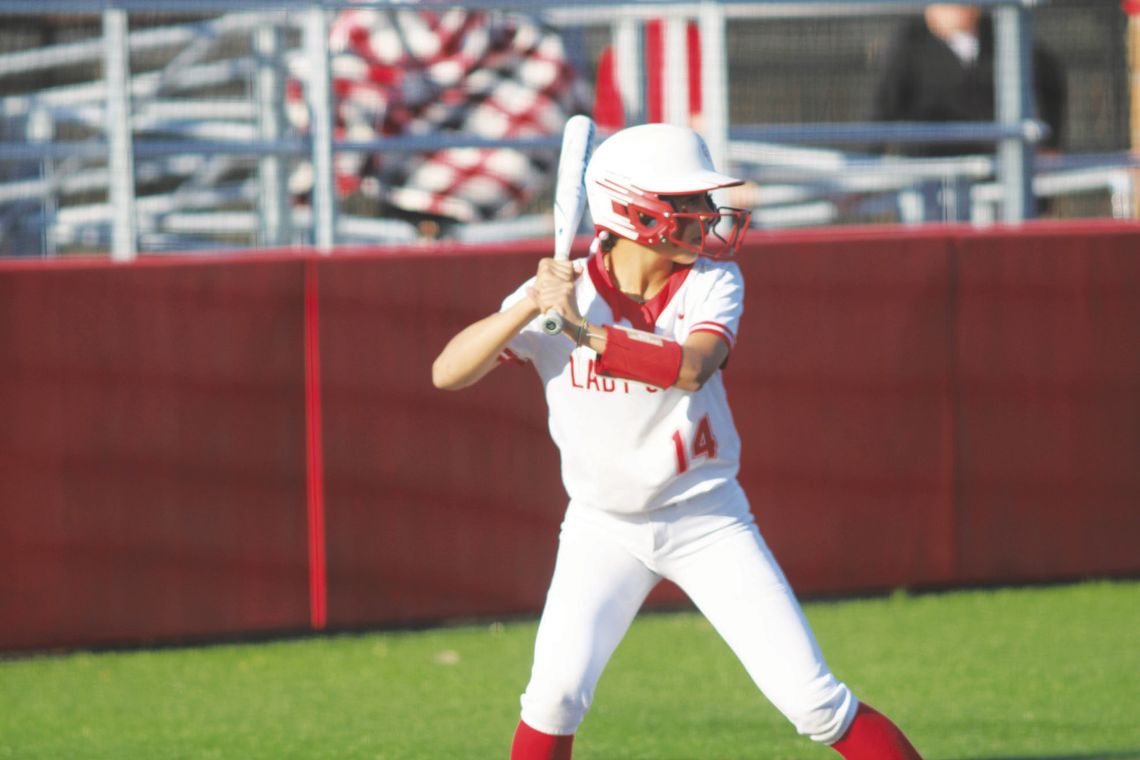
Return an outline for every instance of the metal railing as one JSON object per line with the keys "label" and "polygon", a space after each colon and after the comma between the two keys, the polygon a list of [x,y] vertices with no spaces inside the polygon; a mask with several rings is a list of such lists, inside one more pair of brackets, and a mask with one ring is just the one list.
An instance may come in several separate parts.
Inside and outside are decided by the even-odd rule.
{"label": "metal railing", "polygon": [[[132,260],[140,249],[195,248],[204,233],[247,239],[264,247],[306,242],[325,252],[346,239],[409,244],[419,237],[413,225],[393,219],[354,217],[343,213],[337,198],[333,163],[338,152],[409,152],[458,146],[554,149],[558,137],[492,141],[464,135],[400,136],[374,140],[335,139],[328,43],[329,12],[364,7],[408,9],[405,2],[150,0],[107,0],[100,11],[101,37],[0,55],[0,77],[46,71],[79,63],[102,63],[103,79],[0,96],[0,122],[22,124],[25,138],[0,141],[0,166],[37,164],[37,176],[0,179],[0,225],[5,213],[37,203],[44,222],[43,251],[49,254],[69,245],[108,246],[114,259]],[[726,24],[733,19],[911,12],[926,3],[922,0],[889,0],[867,3],[850,0],[712,0],[619,4],[609,0],[508,2],[473,0],[461,6],[473,10],[526,12],[558,28],[604,27],[621,53],[636,61],[637,29],[647,18],[697,22],[704,61],[702,129],[718,162],[749,174],[765,185],[756,202],[757,219],[772,225],[834,222],[838,194],[891,194],[905,222],[930,218],[929,207],[907,201],[921,182],[942,184],[942,204],[984,220],[1016,221],[1033,217],[1034,195],[1103,185],[1114,193],[1114,208],[1131,209],[1131,158],[1106,155],[1101,163],[1052,167],[1053,174],[1034,177],[1033,147],[1045,134],[1044,124],[1029,117],[1033,112],[1031,46],[1033,0],[975,0],[975,4],[994,8],[997,118],[993,123],[731,125],[728,118]],[[887,142],[994,142],[998,156],[940,160],[885,158],[806,147]],[[539,216],[458,227],[456,238],[482,240],[549,233],[547,218]],[[286,78],[302,78],[311,128],[306,135],[290,130],[282,111]],[[313,182],[306,207],[291,206],[286,163],[303,159],[312,165]],[[130,32],[130,12],[223,15]],[[165,64],[136,74],[130,70],[131,55],[178,49]],[[39,13],[90,13],[90,2],[50,0],[36,4]],[[175,98],[174,94],[234,86],[247,89],[247,97]],[[667,88],[687,89],[684,70],[666,66]],[[105,202],[61,203],[61,195],[88,196],[105,190]],[[28,3],[0,0],[0,14],[27,14]],[[244,39],[242,53],[218,55],[221,41]],[[139,195],[139,184],[174,184],[164,192]],[[627,86],[636,95],[642,71]]]}

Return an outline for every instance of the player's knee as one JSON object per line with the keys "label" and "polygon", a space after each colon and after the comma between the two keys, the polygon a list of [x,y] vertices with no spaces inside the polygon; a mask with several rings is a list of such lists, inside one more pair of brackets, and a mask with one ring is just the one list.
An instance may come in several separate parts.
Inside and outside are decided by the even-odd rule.
{"label": "player's knee", "polygon": [[571,689],[561,690],[538,690],[528,687],[521,699],[522,710],[521,719],[532,727],[549,734],[564,735],[575,733],[585,716],[592,700],[592,695],[584,691]]}
{"label": "player's knee", "polygon": [[838,683],[806,700],[794,708],[784,712],[795,727],[798,733],[822,744],[831,744],[839,740],[846,732],[854,718],[858,703],[852,693],[844,684]]}

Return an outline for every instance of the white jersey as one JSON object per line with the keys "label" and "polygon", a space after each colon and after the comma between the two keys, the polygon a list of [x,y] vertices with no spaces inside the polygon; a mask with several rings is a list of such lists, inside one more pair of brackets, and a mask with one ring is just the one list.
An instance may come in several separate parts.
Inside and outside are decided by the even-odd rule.
{"label": "white jersey", "polygon": [[[731,415],[719,369],[697,392],[657,388],[640,383],[596,375],[596,353],[588,347],[575,347],[569,337],[544,335],[538,317],[510,341],[501,359],[532,362],[542,380],[549,409],[549,430],[561,454],[563,483],[572,500],[613,513],[643,513],[674,504],[735,480],[739,466],[740,441]],[[617,290],[598,253],[586,261],[586,270],[576,283],[577,307],[591,324],[628,326],[683,343],[691,333],[705,331],[718,334],[732,349],[743,307],[743,280],[737,264],[700,258],[691,267],[677,268],[661,292],[645,304],[638,304]],[[531,279],[503,302],[504,310],[523,298]]]}

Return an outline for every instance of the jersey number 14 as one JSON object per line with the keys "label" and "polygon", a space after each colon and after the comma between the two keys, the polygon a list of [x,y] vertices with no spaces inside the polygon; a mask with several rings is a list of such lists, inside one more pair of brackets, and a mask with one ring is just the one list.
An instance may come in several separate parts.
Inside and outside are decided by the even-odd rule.
{"label": "jersey number 14", "polygon": [[675,431],[672,435],[676,457],[678,474],[684,474],[689,468],[690,459],[701,457],[713,460],[717,454],[717,443],[711,429],[708,416],[704,415],[697,424],[691,444],[691,458],[680,431]]}

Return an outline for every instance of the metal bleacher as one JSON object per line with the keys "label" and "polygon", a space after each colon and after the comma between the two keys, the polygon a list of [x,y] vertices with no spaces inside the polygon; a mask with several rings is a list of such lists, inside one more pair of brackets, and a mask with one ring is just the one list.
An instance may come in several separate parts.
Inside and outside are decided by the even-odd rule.
{"label": "metal bleacher", "polygon": [[[329,111],[320,119],[322,91],[327,94],[327,18],[345,2],[107,2],[92,12],[90,3],[45,1],[39,16],[28,13],[29,3],[0,0],[0,19],[56,31],[33,43],[0,42],[0,256],[107,252],[124,259],[143,253],[332,244],[411,244],[422,238],[412,222],[372,215],[367,208],[336,197],[330,164],[336,151],[413,151],[445,145],[511,145],[529,150],[554,150],[558,137],[497,141],[426,135],[367,141],[333,140]],[[718,158],[758,187],[750,201],[757,224],[769,228],[869,222],[1011,221],[1032,216],[1033,200],[1096,193],[1108,198],[1105,214],[1126,219],[1134,215],[1137,160],[1123,149],[1034,158],[1032,149],[1044,126],[1031,117],[1018,77],[1034,3],[990,0],[1014,63],[998,79],[1007,108],[994,124],[738,123],[726,103],[735,52],[731,31],[739,24],[807,16],[898,15],[920,7],[918,0],[870,3],[766,0],[621,5],[597,0],[572,6],[546,1],[507,5],[508,11],[532,14],[576,38],[581,72],[588,78],[593,49],[652,15],[699,20],[707,59],[726,62],[704,80],[715,104],[703,125]],[[457,240],[483,242],[550,235],[551,219],[540,202],[521,216],[455,226],[450,235]],[[996,154],[925,160],[867,152],[863,146],[888,141],[994,142]],[[290,80],[321,81],[326,88],[307,87],[314,126],[311,134],[298,131],[285,115],[286,90]],[[312,191],[302,199],[289,186],[291,174],[313,172]],[[506,12],[501,4],[463,3],[464,7]]]}

